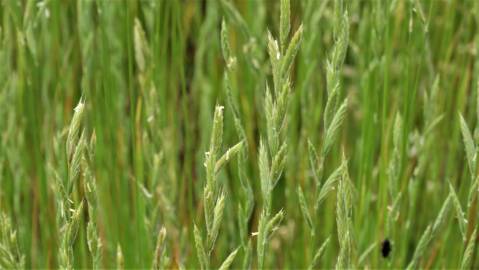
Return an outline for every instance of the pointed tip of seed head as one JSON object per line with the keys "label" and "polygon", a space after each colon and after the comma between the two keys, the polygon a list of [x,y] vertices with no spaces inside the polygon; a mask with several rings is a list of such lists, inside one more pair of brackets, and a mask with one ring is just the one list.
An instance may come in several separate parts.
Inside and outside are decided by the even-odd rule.
{"label": "pointed tip of seed head", "polygon": [[84,106],[84,103],[83,99],[80,99],[80,100],[77,105],[74,109],[75,112],[79,112],[83,110]]}
{"label": "pointed tip of seed head", "polygon": [[224,109],[224,106],[220,105],[216,105],[216,110],[217,112],[222,113]]}
{"label": "pointed tip of seed head", "polygon": [[273,36],[272,35],[272,34],[268,28],[267,30],[267,34],[268,38],[274,40]]}
{"label": "pointed tip of seed head", "polygon": [[303,25],[303,23],[301,23],[297,31],[299,32],[297,33],[302,33],[304,28]]}

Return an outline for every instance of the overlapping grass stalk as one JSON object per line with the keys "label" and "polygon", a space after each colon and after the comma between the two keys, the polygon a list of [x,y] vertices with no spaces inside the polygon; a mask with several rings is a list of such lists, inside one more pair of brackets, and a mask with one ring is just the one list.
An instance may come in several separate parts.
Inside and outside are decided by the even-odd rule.
{"label": "overlapping grass stalk", "polygon": [[[243,142],[241,141],[229,149],[221,156],[223,136],[223,111],[224,107],[220,106],[216,106],[214,114],[213,125],[211,134],[210,147],[208,152],[206,152],[204,166],[206,170],[206,182],[203,193],[204,213],[205,225],[206,223],[206,244],[198,228],[194,224],[194,231],[197,253],[202,269],[207,269],[211,267],[210,257],[214,249],[216,240],[218,236],[221,225],[223,221],[223,214],[225,207],[225,195],[224,190],[217,180],[217,175],[223,166],[243,148]],[[220,268],[225,269],[229,268],[238,250],[234,250],[226,259]]]}

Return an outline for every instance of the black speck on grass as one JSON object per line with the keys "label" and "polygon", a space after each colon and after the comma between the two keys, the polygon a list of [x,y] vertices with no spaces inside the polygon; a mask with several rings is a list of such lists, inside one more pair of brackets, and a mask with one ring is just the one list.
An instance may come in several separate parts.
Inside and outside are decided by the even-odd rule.
{"label": "black speck on grass", "polygon": [[381,246],[381,253],[383,257],[384,258],[388,258],[392,250],[392,246],[389,240],[389,239],[386,238],[382,243]]}

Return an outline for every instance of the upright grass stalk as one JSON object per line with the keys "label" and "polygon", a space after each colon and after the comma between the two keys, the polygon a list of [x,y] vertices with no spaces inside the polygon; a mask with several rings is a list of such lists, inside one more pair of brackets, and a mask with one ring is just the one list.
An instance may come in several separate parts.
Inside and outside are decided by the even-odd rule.
{"label": "upright grass stalk", "polygon": [[232,51],[229,42],[229,31],[226,23],[223,19],[222,23],[221,34],[221,45],[223,58],[226,65],[226,69],[224,73],[224,86],[228,107],[231,108],[232,113],[237,136],[243,141],[244,145],[238,155],[237,164],[241,190],[241,199],[238,205],[238,216],[240,237],[244,254],[243,264],[242,267],[246,269],[251,267],[251,262],[252,252],[251,241],[248,234],[248,225],[250,221],[254,205],[254,196],[252,187],[246,172],[246,163],[248,154],[247,150],[248,146],[246,134],[240,116],[238,108],[233,98],[233,86],[230,79],[234,74],[237,60]]}
{"label": "upright grass stalk", "polygon": [[[194,231],[197,253],[200,263],[201,269],[209,269],[211,258],[223,219],[223,213],[225,206],[225,194],[217,178],[217,174],[226,163],[239,152],[243,146],[243,142],[241,141],[229,149],[220,157],[222,147],[223,133],[223,111],[224,107],[220,106],[216,106],[214,114],[213,126],[211,134],[210,147],[208,152],[206,152],[204,165],[206,169],[206,182],[203,194],[205,226],[207,234],[206,246],[199,230],[196,226]],[[232,261],[237,252],[234,250],[232,257],[226,261]],[[230,266],[230,262],[224,266]]]}
{"label": "upright grass stalk", "polygon": [[319,155],[312,141],[308,141],[309,160],[316,186],[316,200],[314,209],[317,211],[326,194],[331,190],[339,172],[334,173],[322,184],[325,161],[332,147],[339,137],[339,132],[346,115],[348,99],[344,99],[340,104],[341,89],[340,76],[342,66],[344,61],[348,46],[349,36],[349,21],[347,11],[338,18],[340,26],[335,34],[337,37],[329,59],[326,64],[327,78],[327,100],[323,115],[324,133],[322,147]]}
{"label": "upright grass stalk", "polygon": [[[347,10],[342,13],[338,13],[338,18],[336,18],[338,24],[334,33],[335,38],[335,42],[330,54],[330,56],[326,63],[326,73],[327,99],[323,114],[323,124],[324,132],[322,138],[322,142],[321,151],[318,153],[312,141],[308,140],[308,144],[309,164],[311,169],[315,187],[314,198],[314,215],[310,215],[310,210],[306,207],[307,203],[302,195],[302,191],[298,188],[300,207],[306,222],[309,226],[311,236],[315,236],[316,224],[320,222],[316,217],[320,209],[321,204],[326,198],[328,194],[332,191],[347,169],[345,161],[324,180],[324,171],[325,163],[333,146],[338,139],[340,130],[346,116],[348,101],[347,97],[341,102],[341,73],[349,43],[349,20]],[[317,247],[313,242],[313,249],[319,248],[316,252],[320,251],[322,247]],[[336,1],[335,6],[342,5],[341,1]]]}
{"label": "upright grass stalk", "polygon": [[80,100],[76,108],[70,124],[66,141],[66,152],[68,168],[68,176],[66,181],[56,178],[55,191],[57,195],[57,210],[59,214],[57,217],[57,221],[60,228],[60,232],[59,267],[63,269],[72,269],[74,266],[74,244],[76,240],[83,212],[83,199],[78,203],[74,196],[75,187],[80,176],[81,164],[84,157],[84,153],[86,146],[85,135],[84,131],[80,134],[82,120],[84,113],[84,101]]}
{"label": "upright grass stalk", "polygon": [[288,97],[291,90],[290,75],[290,71],[295,57],[301,44],[303,29],[301,25],[296,31],[288,44],[286,42],[290,29],[290,5],[289,0],[282,0],[280,8],[280,46],[270,33],[268,33],[268,49],[273,80],[273,88],[271,92],[267,82],[264,102],[264,106],[266,118],[266,138],[261,138],[259,149],[259,162],[260,182],[263,205],[259,221],[257,239],[257,248],[258,268],[265,268],[265,258],[267,251],[268,242],[267,240],[281,221],[284,215],[282,210],[273,216],[272,213],[272,192],[281,177],[284,167],[287,155],[287,145],[284,139],[284,135],[287,123],[287,118]]}

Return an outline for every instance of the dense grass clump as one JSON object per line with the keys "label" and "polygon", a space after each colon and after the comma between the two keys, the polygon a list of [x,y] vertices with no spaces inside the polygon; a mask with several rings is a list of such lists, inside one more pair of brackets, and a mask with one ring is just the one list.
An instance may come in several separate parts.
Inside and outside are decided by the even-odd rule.
{"label": "dense grass clump", "polygon": [[169,0],[1,0],[0,5],[0,269],[46,268],[261,269],[383,269],[478,268],[479,118],[479,0],[378,0],[356,1],[330,0],[199,0],[191,1]]}

